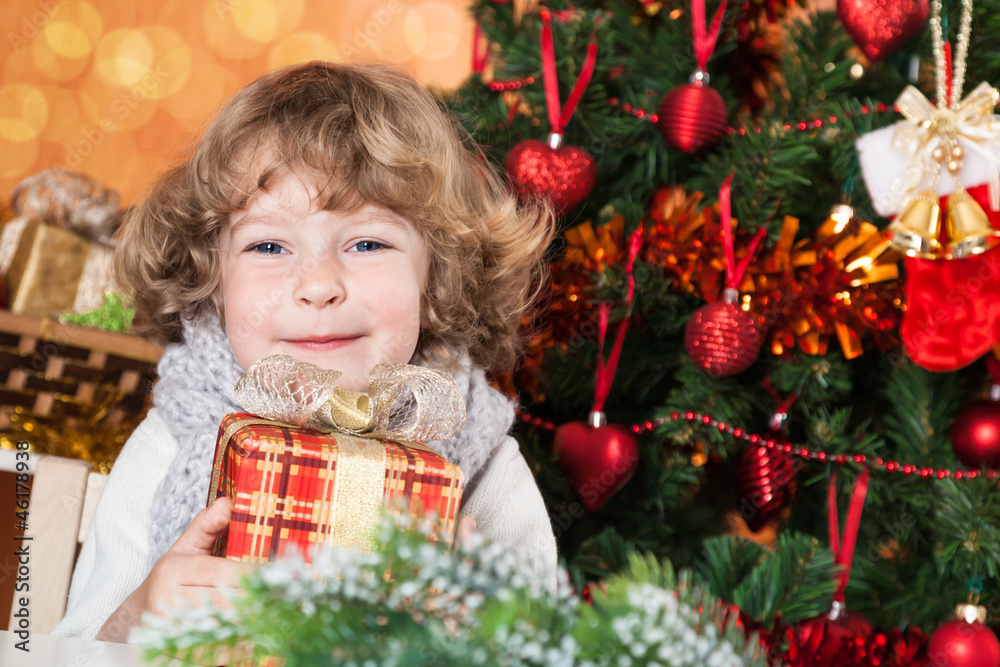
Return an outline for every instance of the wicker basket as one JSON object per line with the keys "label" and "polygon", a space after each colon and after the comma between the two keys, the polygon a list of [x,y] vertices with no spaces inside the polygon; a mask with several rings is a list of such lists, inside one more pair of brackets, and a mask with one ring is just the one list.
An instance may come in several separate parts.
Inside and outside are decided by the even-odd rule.
{"label": "wicker basket", "polygon": [[61,324],[48,319],[0,311],[0,410],[0,433],[10,438],[27,437],[36,451],[89,459],[99,468],[109,467],[121,445],[145,412],[161,348],[135,336]]}

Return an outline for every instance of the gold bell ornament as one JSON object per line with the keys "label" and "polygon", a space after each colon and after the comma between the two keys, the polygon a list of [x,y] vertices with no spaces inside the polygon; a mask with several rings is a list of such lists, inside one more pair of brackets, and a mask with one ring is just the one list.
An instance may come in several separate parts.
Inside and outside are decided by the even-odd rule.
{"label": "gold bell ornament", "polygon": [[[985,211],[969,194],[960,178],[968,154],[975,154],[976,161],[986,164],[971,171],[985,174],[991,210],[1000,210],[1000,157],[994,148],[1000,138],[1000,117],[992,113],[1000,99],[1000,91],[983,81],[963,98],[963,90],[972,23],[972,0],[961,0],[962,8],[951,78],[944,36],[941,0],[931,0],[930,28],[934,58],[935,104],[931,103],[917,88],[908,85],[896,100],[896,106],[906,119],[893,133],[893,144],[909,147],[912,152],[911,168],[897,183],[896,192],[913,192],[906,185],[912,183],[918,188],[929,176],[930,188],[912,196],[897,220],[889,227],[893,232],[893,244],[910,256],[928,257],[943,256],[948,259],[962,259],[985,252],[997,244],[997,235]],[[940,210],[937,198],[938,184],[945,171],[956,185],[947,200],[945,226],[948,239],[947,247],[943,252],[937,237],[941,229]]]}
{"label": "gold bell ornament", "polygon": [[891,233],[892,246],[911,257],[934,258],[940,255],[943,247],[938,239],[941,228],[940,203],[936,195],[932,190],[925,190],[910,198],[900,214],[886,230]]}
{"label": "gold bell ornament", "polygon": [[947,248],[948,255],[957,259],[964,258],[983,253],[997,244],[997,233],[993,228],[983,208],[963,188],[949,195],[947,202],[946,225],[949,241]]}

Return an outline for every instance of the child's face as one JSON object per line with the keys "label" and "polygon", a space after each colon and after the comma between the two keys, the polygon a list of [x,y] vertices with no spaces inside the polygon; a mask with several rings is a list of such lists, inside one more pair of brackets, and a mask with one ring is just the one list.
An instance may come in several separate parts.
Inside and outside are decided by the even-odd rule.
{"label": "child's face", "polygon": [[267,191],[261,191],[242,209],[231,214],[229,224],[220,237],[222,285],[227,335],[237,361],[244,370],[262,357],[282,353],[327,369],[342,370],[341,389],[367,391],[370,368],[383,361],[408,363],[416,348],[421,319],[421,298],[426,280],[428,256],[425,244],[412,224],[386,209],[370,204],[350,214],[315,209],[309,191],[298,177],[291,175],[277,179]]}

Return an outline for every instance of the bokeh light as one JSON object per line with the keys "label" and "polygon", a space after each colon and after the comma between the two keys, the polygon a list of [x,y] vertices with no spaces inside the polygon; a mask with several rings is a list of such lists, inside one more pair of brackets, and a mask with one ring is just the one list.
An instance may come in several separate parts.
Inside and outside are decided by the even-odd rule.
{"label": "bokeh light", "polygon": [[460,41],[461,18],[455,8],[440,2],[426,2],[407,12],[404,27],[405,43],[413,56],[429,60],[437,60],[450,57],[455,53]]}
{"label": "bokeh light", "polygon": [[52,15],[42,29],[42,35],[48,47],[59,56],[68,59],[77,59],[89,56],[95,47],[102,33],[103,23],[100,13],[91,3],[80,0],[66,0]]}
{"label": "bokeh light", "polygon": [[78,103],[75,91],[71,88],[54,85],[41,86],[40,90],[51,110],[48,121],[41,133],[41,137],[44,141],[55,142],[60,142],[68,138],[73,130],[80,125],[82,112]]}
{"label": "bokeh light", "polygon": [[290,64],[316,60],[336,62],[385,61],[404,66],[425,83],[445,87],[456,85],[468,75],[473,24],[467,10],[471,0],[353,0],[349,3],[332,3],[321,0],[165,0],[156,3],[133,0],[6,0],[3,10],[9,48],[0,53],[0,190],[6,198],[18,181],[48,167],[63,166],[82,171],[122,193],[123,203],[130,203],[162,169],[184,152],[218,109],[240,88],[267,71]]}
{"label": "bokeh light", "polygon": [[49,105],[41,91],[34,87],[23,84],[11,84],[0,89],[0,137],[10,142],[21,143],[36,140],[47,122],[49,114]]}
{"label": "bokeh light", "polygon": [[339,51],[332,41],[323,34],[316,32],[297,32],[275,43],[268,56],[268,63],[269,69],[274,69],[288,65],[318,60],[336,62],[342,60]]}
{"label": "bokeh light", "polygon": [[116,86],[123,87],[137,84],[148,71],[153,63],[154,48],[144,31],[132,28],[113,30],[99,42],[96,55],[96,69],[106,82]]}

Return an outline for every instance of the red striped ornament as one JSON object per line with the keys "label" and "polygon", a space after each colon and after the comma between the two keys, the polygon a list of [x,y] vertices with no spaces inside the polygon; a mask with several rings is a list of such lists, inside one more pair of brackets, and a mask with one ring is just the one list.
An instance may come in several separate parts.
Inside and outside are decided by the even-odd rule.
{"label": "red striped ornament", "polygon": [[715,143],[725,134],[728,124],[728,111],[720,94],[705,83],[703,79],[691,78],[696,82],[683,84],[671,90],[663,99],[658,111],[657,126],[669,145],[686,153],[692,154]]}
{"label": "red striped ornament", "polygon": [[673,89],[663,99],[658,112],[657,126],[670,145],[684,152],[694,153],[709,145],[713,144],[725,133],[728,123],[728,115],[725,103],[719,93],[708,86],[707,64],[714,50],[721,28],[721,24],[726,5],[725,0],[719,5],[710,27],[706,29],[705,0],[693,0],[691,7],[694,50],[698,66],[690,81]]}

